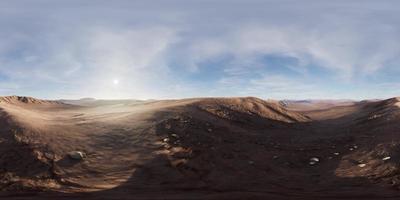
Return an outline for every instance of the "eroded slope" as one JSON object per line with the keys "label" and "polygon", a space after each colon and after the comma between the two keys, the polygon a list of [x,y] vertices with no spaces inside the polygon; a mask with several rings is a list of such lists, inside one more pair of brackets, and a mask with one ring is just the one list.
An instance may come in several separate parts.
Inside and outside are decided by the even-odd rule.
{"label": "eroded slope", "polygon": [[[391,124],[397,122],[397,100],[350,105],[346,107],[333,107],[324,114],[324,119],[315,121],[297,112],[286,110],[279,102],[265,101],[255,98],[211,98],[139,102],[97,103],[88,103],[72,105],[35,100],[21,101],[19,97],[1,103],[1,136],[3,144],[1,148],[1,162],[8,164],[1,172],[2,178],[1,188],[12,193],[22,193],[28,190],[52,191],[57,193],[43,193],[37,198],[72,197],[119,199],[129,198],[146,199],[153,198],[186,199],[190,198],[205,199],[241,199],[245,198],[260,199],[270,198],[285,199],[354,198],[352,199],[395,197],[398,179],[398,145],[396,132],[388,132],[384,123]],[[72,160],[67,155],[69,151],[83,151],[87,157],[81,161]],[[317,164],[309,165],[312,157],[320,159]],[[26,173],[27,166],[35,166]],[[369,119],[375,115],[382,115],[378,118]],[[390,129],[395,131],[397,126],[393,125]]]}

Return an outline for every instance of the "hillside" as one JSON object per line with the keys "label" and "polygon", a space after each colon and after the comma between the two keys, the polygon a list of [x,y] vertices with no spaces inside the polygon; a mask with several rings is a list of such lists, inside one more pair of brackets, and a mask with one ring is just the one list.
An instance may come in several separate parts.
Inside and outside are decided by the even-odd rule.
{"label": "hillside", "polygon": [[0,103],[11,104],[43,104],[47,105],[52,104],[63,104],[63,103],[59,101],[43,100],[38,99],[30,97],[16,96],[3,96],[5,97],[0,97]]}
{"label": "hillside", "polygon": [[[119,185],[133,172],[150,160],[162,155],[168,156],[163,162],[177,163],[177,159],[167,158],[178,153],[193,152],[197,148],[203,149],[211,145],[216,145],[224,140],[235,140],[229,136],[218,135],[219,131],[235,132],[239,136],[246,131],[243,126],[255,125],[284,127],[287,122],[298,122],[308,120],[304,116],[284,110],[278,105],[253,98],[221,99],[199,99],[177,100],[147,102],[142,104],[125,102],[121,104],[106,103],[90,105],[85,102],[85,106],[70,105],[53,101],[47,101],[24,97],[1,97],[1,138],[2,144],[0,161],[3,165],[1,182],[3,191],[47,190],[60,191],[94,191],[108,189]],[[87,158],[82,162],[75,162],[67,157],[68,153],[77,150],[85,152]],[[175,139],[184,135],[180,130],[190,131],[187,139]],[[174,178],[187,179],[182,174]],[[170,170],[174,173],[180,173],[173,168],[164,170]],[[173,134],[169,130],[177,130]],[[159,176],[160,182],[164,178]]]}
{"label": "hillside", "polygon": [[[198,98],[194,99],[141,101],[131,100],[116,101],[76,100],[72,105],[65,101],[49,101],[14,96],[0,98],[0,143],[0,198],[32,199],[34,195],[38,199],[80,198],[93,199],[103,198],[110,199],[272,199],[335,199],[348,198],[355,199],[392,197],[396,195],[399,182],[397,161],[400,155],[396,132],[398,119],[398,98],[375,102],[359,102],[352,104],[317,108],[303,112],[292,111],[277,101],[266,101],[256,98]],[[303,114],[314,111],[324,118],[314,119]],[[82,152],[82,159],[76,159],[70,156],[77,151]],[[381,117],[369,119],[376,115]]]}

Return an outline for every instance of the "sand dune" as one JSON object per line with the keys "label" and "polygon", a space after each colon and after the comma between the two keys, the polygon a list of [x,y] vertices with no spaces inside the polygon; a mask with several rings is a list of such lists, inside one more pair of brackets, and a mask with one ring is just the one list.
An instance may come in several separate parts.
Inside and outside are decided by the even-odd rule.
{"label": "sand dune", "polygon": [[[26,97],[0,97],[0,190],[0,197],[22,199],[70,198],[107,199],[328,199],[338,199],[342,198],[363,199],[397,198],[399,181],[397,162],[400,157],[398,137],[399,99],[395,98],[382,101],[342,103],[317,103],[304,109],[304,101],[298,108],[293,104],[288,106],[276,101],[266,101],[256,98],[205,98],[157,101],[115,100],[111,101],[87,99],[71,101],[49,101]],[[74,160],[68,154],[78,150],[84,154],[83,160]],[[311,164],[310,158],[319,160]]]}

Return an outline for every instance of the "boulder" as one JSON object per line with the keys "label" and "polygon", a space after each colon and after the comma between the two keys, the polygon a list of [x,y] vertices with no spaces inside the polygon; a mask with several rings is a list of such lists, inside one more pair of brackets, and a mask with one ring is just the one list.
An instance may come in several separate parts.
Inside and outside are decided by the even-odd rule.
{"label": "boulder", "polygon": [[361,168],[363,168],[367,165],[363,163],[357,165]]}
{"label": "boulder", "polygon": [[383,161],[390,160],[392,158],[389,156],[382,158]]}
{"label": "boulder", "polygon": [[83,152],[79,151],[71,151],[73,152],[69,152],[68,155],[71,159],[78,160],[83,160],[85,156],[85,154]]}
{"label": "boulder", "polygon": [[315,157],[313,157],[309,159],[309,165],[315,165],[320,162],[319,158]]}

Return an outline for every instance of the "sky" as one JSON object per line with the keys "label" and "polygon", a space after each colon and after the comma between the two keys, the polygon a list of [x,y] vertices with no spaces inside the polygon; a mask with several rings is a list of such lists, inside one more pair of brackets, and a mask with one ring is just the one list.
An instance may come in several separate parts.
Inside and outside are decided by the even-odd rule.
{"label": "sky", "polygon": [[0,2],[0,95],[18,95],[49,99],[75,99],[89,97],[104,99],[160,99],[202,97],[254,96],[266,99],[365,99],[388,98],[400,95],[400,1],[394,0],[241,0],[145,0],[141,1],[123,0],[12,0]]}

